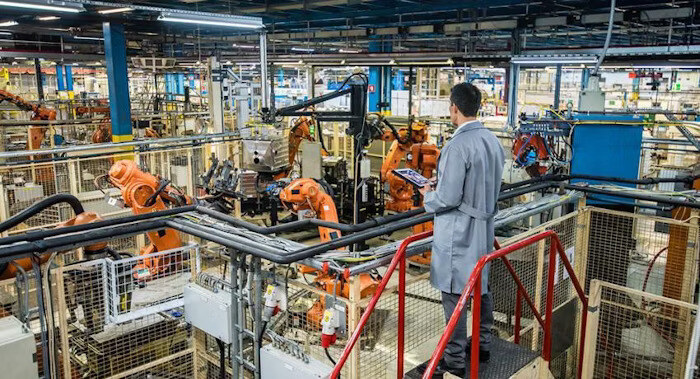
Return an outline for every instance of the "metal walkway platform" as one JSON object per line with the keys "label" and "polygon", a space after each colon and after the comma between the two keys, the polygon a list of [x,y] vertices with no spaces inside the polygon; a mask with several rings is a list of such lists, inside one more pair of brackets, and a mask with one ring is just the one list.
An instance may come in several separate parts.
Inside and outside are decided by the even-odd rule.
{"label": "metal walkway platform", "polygon": [[[491,350],[491,357],[489,362],[480,364],[479,369],[479,378],[499,378],[497,379],[509,378],[518,372],[536,359],[539,355],[538,353],[499,338],[494,338]],[[422,377],[417,372],[416,367],[405,375],[405,378],[412,379],[419,379]],[[465,378],[469,378],[469,372],[467,372]]]}

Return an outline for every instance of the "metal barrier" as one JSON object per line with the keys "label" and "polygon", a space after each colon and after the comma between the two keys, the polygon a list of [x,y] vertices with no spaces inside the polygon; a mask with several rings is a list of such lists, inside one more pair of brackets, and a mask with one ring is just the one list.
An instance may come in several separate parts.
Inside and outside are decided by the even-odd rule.
{"label": "metal barrier", "polygon": [[[475,379],[478,375],[479,333],[481,297],[481,275],[486,264],[497,259],[502,261],[516,283],[515,335],[514,340],[517,344],[520,339],[521,300],[524,298],[544,332],[544,346],[542,354],[545,361],[551,362],[553,296],[557,254],[560,258],[571,279],[575,289],[583,304],[581,324],[580,352],[584,346],[588,298],[579,282],[556,233],[551,230],[547,230],[501,249],[495,241],[497,250],[481,258],[476,265],[433,354],[423,378],[431,377],[457,324],[460,315],[464,309],[469,297],[473,292],[472,335],[470,377]],[[397,378],[403,378],[404,354],[404,315],[405,293],[405,255],[408,245],[416,241],[432,236],[432,230],[408,237],[402,242],[388,267],[380,285],[370,301],[355,330],[349,339],[341,356],[333,370],[331,378],[337,378],[362,332],[397,265],[399,266],[398,307]],[[550,243],[545,316],[542,317],[506,256],[516,251],[549,238]],[[578,365],[578,376],[581,374],[583,356],[581,354]]]}
{"label": "metal barrier", "polygon": [[[473,294],[472,331],[470,378],[477,378],[479,365],[479,338],[481,295],[481,274],[487,263],[500,258],[505,264],[518,286],[517,293],[525,296],[528,304],[532,309],[539,323],[543,321],[528,296],[506,256],[520,249],[546,239],[550,239],[549,261],[545,315],[543,328],[544,332],[544,346],[542,354],[545,361],[551,362],[553,297],[556,260],[558,254],[561,258],[562,262],[570,277],[577,293],[583,304],[581,323],[581,330],[580,349],[583,350],[586,321],[586,311],[588,299],[583,290],[560,242],[556,232],[549,230],[535,235],[495,251],[482,257],[477,263],[458,302],[445,330],[441,337],[422,378],[430,378],[435,370],[449,340],[457,324],[459,317],[465,306],[470,294]],[[520,299],[518,295],[516,306],[516,338],[519,338],[520,310]],[[582,356],[579,356],[578,374],[580,377],[582,365]]]}
{"label": "metal barrier", "polygon": [[344,364],[347,360],[354,346],[362,333],[362,329],[368,321],[382,294],[397,265],[399,265],[399,284],[398,291],[399,295],[398,310],[398,348],[397,371],[397,378],[403,378],[404,330],[405,316],[404,318],[405,302],[405,285],[406,263],[405,255],[408,245],[416,241],[433,236],[433,230],[413,235],[403,240],[390,264],[377,289],[361,318],[357,327],[348,341],[340,359],[337,362],[331,374],[331,379],[337,378]]}

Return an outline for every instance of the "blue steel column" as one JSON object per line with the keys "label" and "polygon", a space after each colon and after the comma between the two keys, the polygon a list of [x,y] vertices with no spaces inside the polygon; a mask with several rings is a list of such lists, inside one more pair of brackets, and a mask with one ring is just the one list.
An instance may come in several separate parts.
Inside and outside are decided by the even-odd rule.
{"label": "blue steel column", "polygon": [[[368,112],[378,112],[379,110],[378,103],[380,102],[381,80],[381,67],[377,66],[371,66],[369,69]],[[370,41],[368,45],[368,50],[370,53],[375,52],[381,52],[382,48],[382,45],[381,41]]]}
{"label": "blue steel column", "polygon": [[110,106],[110,113],[112,128],[113,142],[121,142],[133,140],[133,135],[131,121],[126,52],[126,43],[123,25],[106,21],[103,25],[103,30],[109,90]]}
{"label": "blue steel column", "polygon": [[72,67],[67,65],[65,67],[64,65],[65,72],[66,90],[68,91],[72,91],[74,90],[73,86]]}
{"label": "blue steel column", "polygon": [[[380,111],[379,103],[382,102],[390,103],[391,90],[390,86],[391,78],[391,67],[385,66],[372,66],[369,70],[369,85],[373,87],[374,91],[369,93],[369,112],[376,112]],[[391,42],[377,41],[370,41],[368,47],[369,52],[391,52]]]}
{"label": "blue steel column", "polygon": [[57,91],[64,91],[65,89],[65,83],[63,73],[63,65],[58,65],[58,63],[55,67],[56,71]]}

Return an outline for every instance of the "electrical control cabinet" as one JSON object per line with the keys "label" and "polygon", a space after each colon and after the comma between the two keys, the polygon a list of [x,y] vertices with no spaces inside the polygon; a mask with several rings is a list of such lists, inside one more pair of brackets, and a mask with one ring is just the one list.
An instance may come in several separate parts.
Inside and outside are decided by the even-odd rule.
{"label": "electrical control cabinet", "polygon": [[0,318],[0,365],[2,365],[2,377],[17,379],[38,379],[38,370],[36,348],[36,343],[34,335],[26,326],[13,316]]}
{"label": "electrical control cabinet", "polygon": [[222,341],[227,344],[231,343],[231,292],[221,290],[214,292],[199,285],[194,283],[188,283],[184,289],[184,298],[185,320],[193,326]]}

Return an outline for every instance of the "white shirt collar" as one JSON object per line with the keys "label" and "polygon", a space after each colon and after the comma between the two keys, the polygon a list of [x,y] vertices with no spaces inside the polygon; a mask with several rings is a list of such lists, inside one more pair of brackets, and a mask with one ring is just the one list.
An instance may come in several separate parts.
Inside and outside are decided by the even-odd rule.
{"label": "white shirt collar", "polygon": [[479,122],[479,120],[472,120],[464,123],[457,128],[453,134],[456,134],[463,128],[467,125],[474,123]]}

